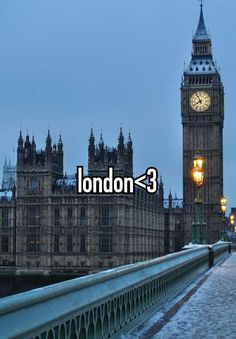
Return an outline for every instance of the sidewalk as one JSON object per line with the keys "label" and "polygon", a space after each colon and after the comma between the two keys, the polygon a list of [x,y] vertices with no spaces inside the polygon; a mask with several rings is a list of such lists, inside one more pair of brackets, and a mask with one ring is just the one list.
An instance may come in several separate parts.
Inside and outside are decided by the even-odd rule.
{"label": "sidewalk", "polygon": [[180,339],[189,338],[232,338],[236,339],[236,253],[233,253],[224,263],[214,268],[212,273],[206,281],[186,303],[181,308],[173,317],[154,337],[155,339],[160,338],[182,338]]}
{"label": "sidewalk", "polygon": [[173,339],[230,339],[236,339],[236,253],[232,253],[221,265],[215,267],[209,272],[209,276],[197,290],[188,298],[180,299],[178,307],[172,307],[168,321],[164,321],[166,314],[161,310],[154,315],[145,325],[145,329],[140,333],[136,333],[136,338]]}

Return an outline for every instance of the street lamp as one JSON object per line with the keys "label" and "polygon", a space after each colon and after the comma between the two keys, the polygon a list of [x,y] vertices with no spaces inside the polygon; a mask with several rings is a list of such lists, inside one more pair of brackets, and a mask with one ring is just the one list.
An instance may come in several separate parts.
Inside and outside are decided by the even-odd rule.
{"label": "street lamp", "polygon": [[221,238],[222,240],[226,240],[227,232],[226,234],[225,225],[225,214],[226,210],[227,202],[226,198],[223,196],[220,200],[220,206],[222,215],[222,219],[221,220],[223,224],[223,228],[221,234],[222,232]]}
{"label": "street lamp", "polygon": [[227,203],[227,201],[225,197],[222,197],[220,201],[221,207],[221,211],[224,219],[225,221],[225,214]]}
{"label": "street lamp", "polygon": [[201,155],[197,154],[198,155],[195,155],[193,159],[192,176],[194,183],[197,188],[199,188],[201,187],[203,183],[204,177],[203,169],[204,159]]}
{"label": "street lamp", "polygon": [[231,231],[232,232],[231,235],[232,233],[234,238],[236,231],[236,226],[234,225],[235,223],[235,217],[233,213],[231,213],[229,217],[229,220]]}
{"label": "street lamp", "polygon": [[234,214],[231,213],[229,218],[230,220],[231,227],[232,225],[233,227],[235,220]]}
{"label": "street lamp", "polygon": [[204,163],[204,159],[201,155],[197,153],[194,157],[192,163],[192,176],[193,182],[196,188],[196,197],[194,201],[194,221],[192,225],[192,242],[196,244],[202,244],[204,241],[204,233],[205,223],[202,222],[201,209],[202,200],[200,196],[200,188],[203,184],[204,178],[204,173],[203,169]]}

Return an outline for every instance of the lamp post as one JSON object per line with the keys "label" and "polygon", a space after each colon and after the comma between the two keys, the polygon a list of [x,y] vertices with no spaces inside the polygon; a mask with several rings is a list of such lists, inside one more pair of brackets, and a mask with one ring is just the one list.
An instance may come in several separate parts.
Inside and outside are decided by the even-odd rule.
{"label": "lamp post", "polygon": [[229,217],[229,219],[231,231],[233,234],[234,237],[236,232],[236,227],[234,226],[235,222],[235,218],[234,214],[231,213]]}
{"label": "lamp post", "polygon": [[226,234],[225,225],[225,215],[227,203],[227,201],[225,197],[222,197],[220,200],[220,205],[222,217],[221,222],[222,220],[223,228],[221,234],[221,240],[226,240],[227,232]]}
{"label": "lamp post", "polygon": [[233,214],[231,212],[230,217],[230,222],[231,226],[233,226],[235,221],[235,218]]}
{"label": "lamp post", "polygon": [[205,229],[205,223],[203,223],[202,219],[201,210],[202,200],[200,196],[200,189],[203,184],[204,178],[203,166],[204,164],[204,159],[201,155],[197,153],[194,157],[192,163],[192,176],[193,182],[196,188],[196,196],[194,202],[194,221],[192,225],[192,243],[197,244],[201,244],[205,242],[205,235],[204,237]]}

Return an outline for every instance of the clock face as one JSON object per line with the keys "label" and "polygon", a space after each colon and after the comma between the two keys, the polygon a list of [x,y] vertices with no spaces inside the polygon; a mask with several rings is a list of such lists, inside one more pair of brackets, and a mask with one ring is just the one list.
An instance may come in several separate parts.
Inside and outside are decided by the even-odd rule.
{"label": "clock face", "polygon": [[208,93],[201,91],[197,91],[199,92],[195,92],[191,97],[190,102],[192,109],[198,112],[203,112],[207,110],[210,106],[211,102],[211,99]]}

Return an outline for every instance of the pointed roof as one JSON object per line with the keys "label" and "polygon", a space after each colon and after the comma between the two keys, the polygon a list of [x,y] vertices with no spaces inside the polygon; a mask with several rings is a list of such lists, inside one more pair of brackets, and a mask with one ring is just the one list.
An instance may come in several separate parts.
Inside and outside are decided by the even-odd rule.
{"label": "pointed roof", "polygon": [[61,133],[59,135],[59,139],[58,144],[63,144],[62,140]]}
{"label": "pointed roof", "polygon": [[132,143],[131,134],[129,131],[128,140],[127,144],[130,146],[132,146]]}
{"label": "pointed roof", "polygon": [[18,143],[22,143],[23,145],[23,141],[22,132],[20,129],[20,134],[18,139]]}
{"label": "pointed roof", "polygon": [[50,133],[50,129],[48,129],[47,139],[51,139]]}
{"label": "pointed roof", "polygon": [[58,147],[58,151],[62,152],[63,150],[63,144],[61,136],[61,132],[59,135],[59,140],[57,145]]}
{"label": "pointed roof", "polygon": [[90,144],[93,143],[94,143],[95,139],[93,132],[93,128],[91,128],[91,130],[89,140]]}
{"label": "pointed roof", "polygon": [[50,131],[48,128],[48,135],[47,133],[46,143],[47,145],[51,145],[52,139],[51,138]]}
{"label": "pointed roof", "polygon": [[100,134],[99,147],[102,148],[104,147],[104,143],[103,139],[102,132]]}
{"label": "pointed roof", "polygon": [[7,157],[5,156],[4,168],[8,167],[7,166]]}
{"label": "pointed roof", "polygon": [[35,139],[34,138],[34,134],[32,137],[32,146],[35,147],[36,147]]}
{"label": "pointed roof", "polygon": [[200,15],[197,29],[193,39],[195,41],[201,41],[210,40],[210,37],[207,31],[205,24],[203,12],[203,5],[201,2],[200,9]]}
{"label": "pointed roof", "polygon": [[160,181],[159,185],[163,186],[162,174],[161,176],[160,174]]}
{"label": "pointed roof", "polygon": [[120,127],[120,132],[119,137],[118,141],[119,139],[119,144],[123,144],[124,142],[124,138],[123,134],[122,127]]}

